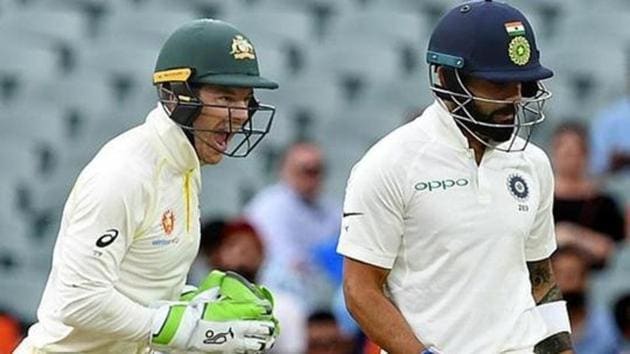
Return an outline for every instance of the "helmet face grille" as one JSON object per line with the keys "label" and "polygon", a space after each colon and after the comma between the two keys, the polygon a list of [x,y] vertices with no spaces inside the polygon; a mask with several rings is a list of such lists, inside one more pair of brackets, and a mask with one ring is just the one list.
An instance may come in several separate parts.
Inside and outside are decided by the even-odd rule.
{"label": "helmet face grille", "polygon": [[[184,132],[194,146],[197,139],[223,155],[231,157],[246,157],[270,131],[275,113],[275,107],[258,103],[254,97],[250,101],[248,107],[231,107],[227,105],[204,104],[194,92],[188,84],[174,85],[171,83],[158,86],[158,94],[162,105],[171,118]],[[204,107],[211,108],[223,111],[224,119],[219,129],[203,129],[195,128],[193,124],[200,114]],[[212,141],[216,139],[226,142],[225,148],[219,149]]]}
{"label": "helmet face grille", "polygon": [[[230,108],[226,106],[219,106],[203,105],[218,108],[223,108],[229,111],[228,115],[226,128],[221,130],[197,129],[187,126],[180,126],[185,130],[191,133],[195,139],[198,139],[216,151],[226,156],[241,158],[248,156],[251,152],[269,132],[272,124],[275,108],[271,106],[263,105],[259,105],[255,108]],[[227,142],[227,146],[225,150],[219,150],[205,137],[209,135],[212,136],[225,136]],[[241,123],[232,118],[236,110],[247,110],[249,115],[248,119]],[[256,118],[252,117],[256,112]]]}
{"label": "helmet face grille", "polygon": [[[523,83],[522,98],[517,101],[488,99],[476,96],[470,92],[464,83],[458,70],[445,69],[452,72],[452,79],[447,79],[445,84],[439,85],[437,78],[437,66],[431,65],[429,69],[429,81],[430,87],[436,99],[450,114],[458,125],[467,132],[475,139],[485,146],[497,150],[506,152],[523,151],[529,142],[535,127],[546,119],[543,109],[546,102],[552,95],[540,82],[528,83]],[[476,108],[475,102],[492,103],[510,110],[514,115],[514,123],[496,123],[486,116],[482,118]]]}

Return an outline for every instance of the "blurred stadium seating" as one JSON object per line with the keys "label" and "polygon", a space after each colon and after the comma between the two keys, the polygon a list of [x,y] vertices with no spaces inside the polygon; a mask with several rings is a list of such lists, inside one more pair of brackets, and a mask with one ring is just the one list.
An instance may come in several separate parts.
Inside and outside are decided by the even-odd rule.
{"label": "blurred stadium seating", "polygon": [[[0,305],[15,306],[20,315],[31,321],[47,273],[63,203],[80,169],[109,138],[140,122],[156,104],[155,91],[151,84],[151,73],[161,43],[174,28],[189,19],[211,16],[231,21],[249,35],[258,48],[262,73],[281,82],[280,90],[257,94],[263,101],[279,107],[270,136],[248,160],[228,160],[220,167],[203,170],[202,210],[204,214],[236,214],[250,195],[274,179],[277,154],[291,140],[309,138],[323,144],[328,157],[328,192],[338,199],[342,198],[345,181],[352,165],[375,140],[431,103],[424,57],[430,30],[444,10],[460,1],[454,0],[76,0],[0,0],[0,163]],[[557,71],[557,77],[548,84],[556,96],[548,105],[550,121],[536,139],[544,144],[554,121],[576,116],[588,122],[596,112],[625,93],[628,82],[628,64],[630,4],[627,0],[511,0],[512,4],[525,10],[538,33],[543,62]],[[609,187],[627,204],[630,200],[627,181],[623,188]],[[16,300],[12,293],[27,296]]]}

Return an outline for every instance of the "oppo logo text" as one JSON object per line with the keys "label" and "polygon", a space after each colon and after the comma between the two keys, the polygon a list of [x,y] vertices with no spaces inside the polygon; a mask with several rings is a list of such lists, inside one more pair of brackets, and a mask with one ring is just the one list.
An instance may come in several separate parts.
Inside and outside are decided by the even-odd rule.
{"label": "oppo logo text", "polygon": [[420,182],[414,185],[414,188],[419,191],[423,191],[427,190],[430,192],[436,190],[446,190],[450,188],[457,187],[463,187],[469,185],[469,179],[461,178],[456,180],[450,179],[440,180],[436,180],[425,182]]}

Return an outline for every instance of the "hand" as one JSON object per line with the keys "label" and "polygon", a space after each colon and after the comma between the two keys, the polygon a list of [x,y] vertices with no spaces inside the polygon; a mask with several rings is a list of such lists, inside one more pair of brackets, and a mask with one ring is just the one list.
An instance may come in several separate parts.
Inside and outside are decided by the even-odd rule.
{"label": "hand", "polygon": [[248,301],[267,300],[273,305],[273,296],[267,287],[257,285],[252,283],[236,272],[229,271],[225,273],[225,277],[220,287],[220,293],[225,296],[243,301]]}
{"label": "hand", "polygon": [[[273,295],[269,289],[263,286],[257,285],[250,282],[245,278],[237,273],[229,271],[223,272],[214,269],[200,284],[196,292],[188,293],[185,297],[187,301],[204,301],[215,300],[221,298],[227,298],[238,301],[259,303],[261,301],[265,301],[272,306],[271,310],[273,313],[274,300]],[[276,337],[279,335],[280,329],[278,320],[273,316],[267,316],[261,319],[271,319],[276,325],[274,333]]]}
{"label": "hand", "polygon": [[185,285],[180,294],[180,301],[197,301],[216,300],[220,298],[228,298],[241,301],[251,301],[268,300],[273,307],[273,296],[267,288],[253,284],[239,274],[231,271],[225,272],[214,270],[200,283],[198,288],[191,285]]}
{"label": "hand", "polygon": [[169,351],[173,350],[228,353],[261,353],[272,346],[275,339],[274,333],[275,323],[270,320],[252,320],[266,316],[271,317],[270,312],[271,307],[268,301],[259,304],[224,299],[219,301],[209,302],[200,301],[189,303],[176,302],[160,306],[154,316],[150,344],[153,349]]}
{"label": "hand", "polygon": [[271,348],[274,344],[280,332],[279,321],[272,315],[274,300],[271,291],[263,286],[253,284],[235,272],[222,272],[214,269],[200,284],[198,288],[187,284],[181,292],[180,301],[193,305],[203,303],[214,303],[218,301],[228,301],[237,304],[253,303],[266,309],[263,315],[248,313],[231,313],[232,308],[214,306],[208,310],[212,312],[213,317],[222,321],[236,318],[243,320],[253,320],[265,322],[268,326],[271,321],[272,332],[271,336],[265,340],[265,349]]}
{"label": "hand", "polygon": [[[271,306],[271,315],[273,312],[274,300],[272,292],[264,286],[251,283],[247,279],[235,272],[228,271],[220,289],[221,294],[235,300],[244,301],[252,301],[256,302],[261,301],[267,301]],[[273,314],[270,318],[275,324],[273,336],[275,340],[280,335],[280,324],[277,318]],[[265,319],[269,319],[269,317],[265,317]]]}

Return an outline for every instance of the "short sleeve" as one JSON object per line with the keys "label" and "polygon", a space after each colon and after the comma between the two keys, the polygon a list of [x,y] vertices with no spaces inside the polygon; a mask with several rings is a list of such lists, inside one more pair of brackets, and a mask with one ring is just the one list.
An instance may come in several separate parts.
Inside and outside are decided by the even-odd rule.
{"label": "short sleeve", "polygon": [[554,179],[550,163],[548,158],[542,150],[537,149],[534,161],[537,173],[540,192],[540,198],[533,226],[526,241],[526,257],[527,261],[538,261],[550,257],[557,247],[554,226],[553,213]]}
{"label": "short sleeve", "polygon": [[403,194],[400,181],[404,175],[395,171],[394,164],[379,152],[370,151],[353,169],[347,184],[343,212],[342,226],[338,245],[337,252],[347,257],[380,267],[389,269],[393,266],[402,237],[403,231],[403,215],[404,211]]}

